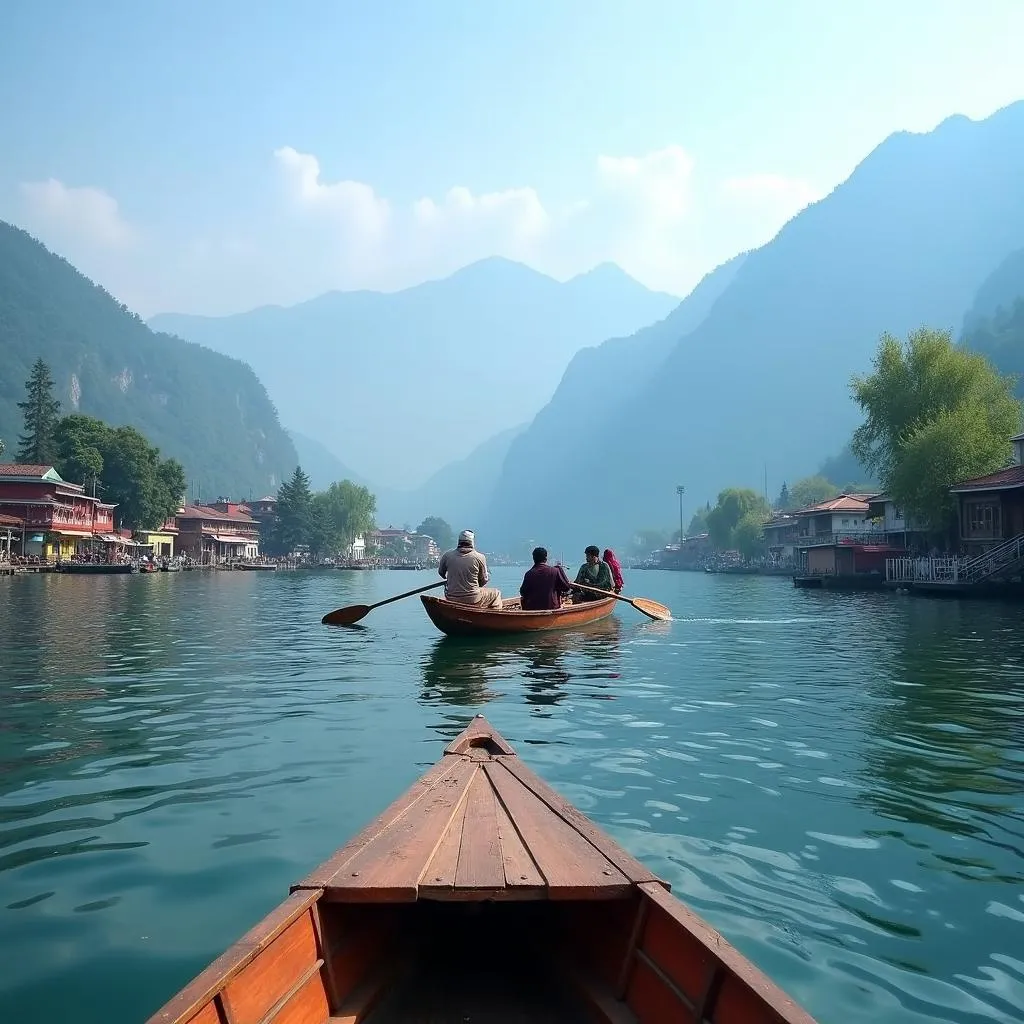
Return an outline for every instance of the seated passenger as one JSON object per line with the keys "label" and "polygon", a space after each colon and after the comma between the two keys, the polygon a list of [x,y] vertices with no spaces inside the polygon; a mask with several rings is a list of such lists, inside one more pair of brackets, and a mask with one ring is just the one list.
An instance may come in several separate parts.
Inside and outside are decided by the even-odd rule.
{"label": "seated passenger", "polygon": [[521,608],[528,611],[557,609],[561,607],[562,597],[570,592],[571,585],[562,567],[549,565],[547,561],[548,553],[544,547],[538,547],[533,550],[532,554],[534,565],[525,574],[520,588]]}
{"label": "seated passenger", "polygon": [[445,552],[441,557],[438,569],[440,576],[446,580],[445,595],[449,601],[496,610],[503,608],[500,590],[486,587],[489,577],[485,556],[474,548],[475,537],[472,531],[464,530],[459,535],[457,548]]}
{"label": "seated passenger", "polygon": [[621,564],[610,547],[603,552],[602,560],[607,564],[611,572],[615,593],[620,594],[624,586],[624,580],[622,575]]}
{"label": "seated passenger", "polygon": [[[575,584],[583,584],[589,587],[594,587],[607,592],[613,592],[613,582],[610,569],[607,563],[601,561],[599,548],[595,545],[590,545],[585,550],[586,561],[580,568],[574,581]],[[573,588],[573,602],[577,603],[602,599],[602,595],[596,594],[591,591]]]}

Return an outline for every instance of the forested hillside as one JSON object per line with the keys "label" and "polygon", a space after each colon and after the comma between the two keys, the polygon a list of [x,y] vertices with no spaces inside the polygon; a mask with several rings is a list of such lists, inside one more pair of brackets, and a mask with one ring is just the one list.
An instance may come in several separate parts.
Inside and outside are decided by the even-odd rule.
{"label": "forested hillside", "polygon": [[63,413],[79,411],[113,425],[133,425],[165,455],[179,460],[204,497],[225,494],[241,496],[273,490],[296,467],[296,453],[261,382],[245,363],[171,336],[152,332],[139,317],[25,232],[0,221],[0,435],[7,443],[6,460],[13,458],[22,418],[17,406],[32,365],[39,356],[49,365]]}

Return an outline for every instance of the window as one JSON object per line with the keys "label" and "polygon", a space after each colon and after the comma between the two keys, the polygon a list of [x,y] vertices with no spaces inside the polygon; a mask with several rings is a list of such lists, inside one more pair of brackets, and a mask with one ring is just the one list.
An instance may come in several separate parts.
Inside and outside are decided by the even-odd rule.
{"label": "window", "polygon": [[893,516],[894,520],[902,520],[904,517],[904,513],[903,509],[899,506],[894,506],[893,511]]}
{"label": "window", "polygon": [[984,537],[994,537],[998,535],[1000,524],[999,505],[991,502],[976,502],[967,505],[967,531],[969,536]]}

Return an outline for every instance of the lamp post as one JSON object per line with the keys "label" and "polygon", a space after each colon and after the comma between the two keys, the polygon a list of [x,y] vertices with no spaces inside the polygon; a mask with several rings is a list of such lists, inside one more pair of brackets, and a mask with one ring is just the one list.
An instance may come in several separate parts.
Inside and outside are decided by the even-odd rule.
{"label": "lamp post", "polygon": [[683,496],[686,488],[682,485],[676,485],[676,491],[679,501],[679,522],[680,526],[679,531],[679,564],[682,565],[683,518]]}

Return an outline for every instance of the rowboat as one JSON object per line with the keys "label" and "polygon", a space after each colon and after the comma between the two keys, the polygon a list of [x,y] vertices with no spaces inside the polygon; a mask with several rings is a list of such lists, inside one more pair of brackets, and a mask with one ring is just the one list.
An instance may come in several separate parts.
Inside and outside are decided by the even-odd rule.
{"label": "rowboat", "polygon": [[430,619],[439,630],[451,636],[472,636],[534,632],[574,628],[602,620],[613,613],[616,603],[615,598],[605,598],[577,604],[568,604],[556,610],[525,611],[521,609],[519,597],[504,599],[502,610],[482,609],[423,594],[421,600]]}
{"label": "rowboat", "polygon": [[814,1024],[814,1020],[712,928],[677,900],[671,889],[533,773],[481,715],[445,748],[442,758],[380,816],[292,889],[288,898],[151,1017],[148,1024],[395,1024],[399,1022],[597,1022],[601,1024]]}

